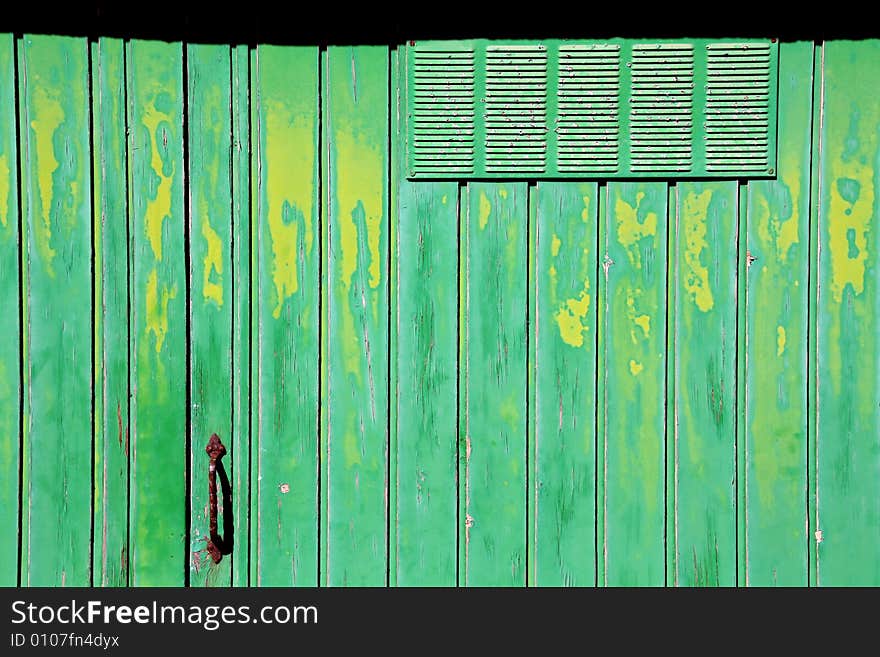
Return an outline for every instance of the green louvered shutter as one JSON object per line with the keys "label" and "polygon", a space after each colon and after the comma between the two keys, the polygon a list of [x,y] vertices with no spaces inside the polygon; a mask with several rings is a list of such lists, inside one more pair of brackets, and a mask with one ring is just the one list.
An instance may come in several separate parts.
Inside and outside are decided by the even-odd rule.
{"label": "green louvered shutter", "polygon": [[747,178],[773,175],[776,156],[776,110],[778,49],[774,40],[643,40],[508,42],[477,40],[412,43],[406,47],[406,113],[407,165],[409,178],[505,178],[510,179],[651,177],[674,178],[726,177]]}

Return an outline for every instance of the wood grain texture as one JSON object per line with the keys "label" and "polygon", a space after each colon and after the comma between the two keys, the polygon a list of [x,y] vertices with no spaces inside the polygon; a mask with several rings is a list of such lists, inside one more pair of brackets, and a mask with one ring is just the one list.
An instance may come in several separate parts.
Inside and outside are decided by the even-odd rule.
{"label": "wood grain texture", "polygon": [[745,423],[746,459],[744,466],[746,531],[744,584],[762,586],[805,586],[807,582],[807,387],[809,262],[808,258],[813,67],[813,43],[780,44],[779,126],[778,174],[776,180],[752,181],[748,184],[748,249],[746,339]]}
{"label": "wood grain texture", "polygon": [[674,445],[670,452],[674,470],[674,501],[674,516],[667,540],[675,540],[674,584],[685,586],[734,586],[736,577],[736,346],[738,186],[736,182],[680,182],[676,187],[676,220],[670,239],[675,240],[674,333]]}
{"label": "wood grain texture", "polygon": [[603,559],[606,586],[661,586],[665,580],[664,516],[665,500],[665,430],[667,230],[667,186],[663,183],[609,183],[603,262],[606,277],[604,312],[604,356],[599,366],[605,368],[604,379],[603,473],[604,487],[602,516],[604,527]]}
{"label": "wood grain texture", "polygon": [[456,584],[456,473],[457,443],[458,259],[455,249],[458,237],[458,187],[456,183],[415,183],[400,181],[397,265],[398,312],[395,316],[397,339],[396,359],[398,378],[394,396],[397,413],[397,506],[394,520],[397,543],[396,569],[398,584],[452,586]]}
{"label": "wood grain texture", "polygon": [[16,586],[18,578],[19,532],[19,475],[21,418],[20,413],[21,392],[20,363],[21,336],[19,323],[20,293],[20,261],[19,218],[15,89],[15,49],[12,35],[3,33],[0,37],[0,308],[5,309],[0,316],[0,425],[0,527],[5,528],[0,534],[0,587]]}
{"label": "wood grain texture", "polygon": [[[233,320],[231,126],[231,64],[229,46],[190,45],[186,49],[188,90],[188,193],[190,301],[189,305],[190,343],[189,379],[190,383],[190,542],[189,577],[191,586],[230,586],[232,559],[226,558],[216,565],[205,547],[209,538],[208,459],[205,448],[211,435],[217,433],[227,450],[224,467],[232,462],[236,446],[232,432],[232,352]],[[218,491],[218,531],[224,531],[224,515],[233,511],[222,506],[223,495]]]}
{"label": "wood grain texture", "polygon": [[461,304],[465,327],[461,368],[463,375],[461,410],[465,441],[462,452],[461,479],[463,555],[461,584],[471,586],[524,586],[526,582],[526,440],[527,418],[526,400],[527,354],[527,214],[528,186],[524,183],[509,184],[469,183],[463,204],[461,257],[465,259],[465,294]]}
{"label": "wood grain texture", "polygon": [[94,424],[95,428],[94,469],[94,535],[93,558],[94,584],[102,586],[127,586],[128,580],[129,404],[129,264],[125,81],[124,76],[124,46],[120,39],[102,39],[91,45],[92,63],[92,127],[94,215],[95,357]]}
{"label": "wood grain texture", "polygon": [[232,240],[231,244],[232,314],[232,452],[231,456],[232,500],[234,524],[232,563],[232,586],[247,586],[250,581],[249,563],[250,545],[250,476],[251,446],[250,381],[251,353],[250,335],[251,293],[251,234],[250,133],[249,129],[250,115],[249,48],[245,45],[232,47],[231,58],[232,148],[231,158],[232,174]]}
{"label": "wood grain texture", "polygon": [[129,180],[132,254],[132,272],[130,365],[133,385],[131,439],[132,444],[130,521],[131,550],[130,583],[136,586],[183,585],[189,555],[186,520],[187,368],[186,349],[187,277],[184,243],[185,231],[183,133],[183,50],[181,44],[134,40],[127,44],[127,88],[129,127]]}
{"label": "wood grain texture", "polygon": [[537,186],[537,217],[533,248],[536,252],[534,292],[536,303],[532,337],[535,343],[534,463],[531,485],[534,508],[533,552],[534,584],[540,586],[593,586],[596,579],[595,528],[595,509],[596,303],[598,256],[597,229],[598,191],[596,183],[569,183],[539,182]]}
{"label": "wood grain texture", "polygon": [[318,579],[318,470],[319,302],[320,236],[318,218],[318,48],[258,46],[254,59],[252,107],[253,113],[256,187],[253,198],[256,260],[253,275],[256,325],[251,344],[257,385],[252,411],[255,468],[253,480],[251,522],[257,524],[251,558],[257,563],[252,586],[316,586]]}
{"label": "wood grain texture", "polygon": [[26,236],[24,319],[25,386],[24,447],[25,473],[22,584],[34,586],[89,585],[91,572],[92,362],[91,234],[88,48],[85,38],[41,36],[24,36],[19,42],[19,92],[22,103],[21,127],[22,214]]}
{"label": "wood grain texture", "polygon": [[389,68],[388,47],[330,47],[327,52],[322,96],[324,100],[326,179],[325,303],[327,307],[325,376],[327,425],[323,453],[326,459],[328,494],[325,513],[327,547],[321,580],[327,585],[382,585],[386,584],[388,473],[388,351],[389,238],[388,195]]}
{"label": "wood grain texture", "polygon": [[880,39],[857,42],[829,42],[824,45],[823,98],[820,158],[820,194],[818,248],[817,355],[817,500],[816,553],[819,585],[880,585],[880,435],[880,335],[877,328],[880,315],[880,211],[880,106],[866,90],[880,87]]}

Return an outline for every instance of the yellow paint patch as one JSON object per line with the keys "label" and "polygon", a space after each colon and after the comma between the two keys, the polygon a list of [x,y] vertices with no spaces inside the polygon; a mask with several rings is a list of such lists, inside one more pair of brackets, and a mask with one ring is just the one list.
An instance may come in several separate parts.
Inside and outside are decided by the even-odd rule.
{"label": "yellow paint patch", "polygon": [[639,314],[636,309],[636,299],[642,295],[642,290],[639,288],[629,288],[627,292],[626,304],[627,308],[627,318],[633,325],[630,330],[631,340],[633,344],[638,344],[639,340],[635,327],[641,328],[642,333],[642,338],[647,339],[650,334],[650,316],[646,314]]}
{"label": "yellow paint patch", "polygon": [[9,213],[8,203],[10,187],[10,171],[6,155],[0,155],[0,223],[5,228],[8,224],[8,211]]}
{"label": "yellow paint patch", "polygon": [[500,188],[498,193],[499,193],[500,198],[505,199],[505,201],[508,197],[508,193],[506,189],[504,188]]}
{"label": "yellow paint patch", "polygon": [[792,245],[799,242],[799,204],[801,177],[797,161],[792,161],[784,166],[782,177],[783,183],[788,187],[791,200],[791,215],[784,221],[780,221],[777,217],[774,227],[776,238],[777,257],[782,263],[786,262],[788,253]]}
{"label": "yellow paint patch", "polygon": [[345,463],[347,468],[361,463],[361,452],[358,443],[358,437],[354,429],[355,419],[353,414],[350,414],[347,428],[343,438],[343,451],[345,459]]}
{"label": "yellow paint patch", "polygon": [[777,356],[781,356],[784,352],[785,347],[786,343],[786,332],[784,327],[780,325],[777,328]]}
{"label": "yellow paint patch", "polygon": [[[223,301],[222,272],[223,274],[222,245],[219,235],[213,230],[208,215],[204,214],[202,219],[201,232],[207,244],[206,254],[203,261],[203,294],[205,301],[213,300],[217,305],[222,307]],[[217,282],[211,280],[212,272],[216,272],[218,280]]]}
{"label": "yellow paint patch", "polygon": [[590,302],[589,281],[585,281],[583,289],[576,298],[570,298],[563,302],[554,314],[554,318],[559,328],[560,336],[565,343],[574,347],[581,347],[584,343],[584,333],[589,330],[589,326],[584,325],[583,321],[589,310]]}
{"label": "yellow paint patch", "polygon": [[631,359],[629,362],[629,368],[632,375],[636,376],[643,371],[644,368],[642,364],[636,361]]}
{"label": "yellow paint patch", "polygon": [[581,220],[584,222],[588,222],[590,218],[589,210],[590,198],[589,196],[583,196],[584,209],[581,212]]}
{"label": "yellow paint patch", "polygon": [[441,203],[444,205],[446,205],[448,200],[448,196],[444,194],[441,199]]}
{"label": "yellow paint patch", "polygon": [[479,201],[479,227],[482,231],[486,227],[491,211],[491,204],[485,193],[481,191]]}
{"label": "yellow paint patch", "polygon": [[558,256],[559,250],[561,246],[561,241],[556,234],[553,234],[551,241],[551,253],[552,257]]}
{"label": "yellow paint patch", "polygon": [[157,353],[161,352],[162,347],[168,328],[168,314],[167,310],[168,302],[176,297],[176,285],[169,289],[163,285],[160,298],[158,286],[158,276],[156,268],[153,268],[148,278],[146,286],[146,330],[148,334],[152,332],[155,338],[155,349]]}
{"label": "yellow paint patch", "polygon": [[684,286],[691,299],[701,312],[707,312],[715,305],[708,277],[708,268],[701,263],[702,250],[708,246],[706,241],[708,208],[713,192],[710,188],[699,194],[690,192],[684,200],[683,209],[683,218],[685,238],[685,261],[687,268],[684,281]]}
{"label": "yellow paint patch", "polygon": [[513,399],[509,398],[500,403],[498,408],[500,417],[511,427],[518,427],[520,420],[520,403],[515,394]]}
{"label": "yellow paint patch", "polygon": [[160,149],[160,144],[165,140],[159,133],[160,125],[164,131],[170,128],[171,116],[166,112],[162,112],[155,107],[155,97],[152,103],[147,104],[144,110],[143,122],[149,133],[151,144],[151,167],[158,180],[155,196],[147,201],[147,205],[145,217],[145,231],[156,260],[161,261],[163,253],[162,246],[162,230],[164,220],[171,218],[171,190],[174,174],[174,163],[170,161],[170,171],[168,175],[164,174],[165,165]]}
{"label": "yellow paint patch", "polygon": [[339,200],[339,217],[342,247],[342,280],[347,290],[357,265],[358,243],[358,231],[353,218],[362,206],[366,230],[366,242],[370,257],[369,268],[369,287],[376,289],[381,281],[381,260],[379,246],[383,213],[383,198],[384,180],[381,148],[366,142],[358,135],[353,135],[345,131],[339,131],[334,134],[337,157],[337,193]]}
{"label": "yellow paint patch", "polygon": [[[338,209],[335,214],[339,227],[339,244],[341,248],[340,267],[340,282],[346,298],[341,310],[342,330],[341,343],[346,371],[361,379],[360,363],[365,357],[365,344],[356,333],[353,311],[348,305],[347,295],[351,288],[353,276],[358,266],[358,255],[361,247],[365,245],[370,257],[368,268],[368,285],[374,289],[380,285],[382,260],[379,251],[383,206],[384,172],[381,148],[365,141],[361,135],[341,130],[334,134],[337,162],[336,166]],[[372,295],[373,314],[377,315],[377,297]],[[355,222],[363,220],[363,229]]]}
{"label": "yellow paint patch", "polygon": [[[869,253],[867,236],[871,226],[875,203],[874,170],[870,164],[862,164],[857,157],[845,162],[840,158],[834,158],[831,165],[830,204],[830,215],[826,224],[830,233],[831,277],[830,285],[833,298],[838,303],[842,302],[845,286],[850,285],[855,295],[863,293],[866,264]],[[866,151],[874,153],[875,137]]]}
{"label": "yellow paint patch", "polygon": [[643,223],[638,221],[638,209],[646,193],[638,192],[636,196],[636,203],[634,207],[621,198],[617,198],[615,204],[615,213],[618,242],[625,247],[631,265],[639,269],[641,268],[641,254],[638,244],[644,237],[656,236],[657,224],[657,215],[653,212],[647,212]]}
{"label": "yellow paint patch", "polygon": [[47,273],[53,279],[55,275],[53,263],[56,252],[51,246],[52,230],[50,214],[53,198],[53,177],[60,164],[56,157],[54,145],[54,134],[64,119],[65,115],[58,98],[51,94],[45,85],[35,85],[30,111],[34,116],[30,124],[34,134],[39,194],[41,205],[41,221],[34,221],[35,237],[37,249],[45,264]]}
{"label": "yellow paint patch", "polygon": [[300,239],[307,254],[311,253],[314,239],[313,218],[313,207],[315,164],[314,139],[314,117],[309,115],[296,116],[283,101],[267,99],[265,103],[266,111],[266,153],[265,158],[268,223],[272,249],[272,276],[275,295],[274,319],[280,318],[284,302],[298,291],[297,259]]}

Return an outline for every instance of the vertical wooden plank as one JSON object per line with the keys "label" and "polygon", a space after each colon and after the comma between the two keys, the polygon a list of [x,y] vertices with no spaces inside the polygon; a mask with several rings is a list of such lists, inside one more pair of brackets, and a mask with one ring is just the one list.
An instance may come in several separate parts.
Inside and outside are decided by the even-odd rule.
{"label": "vertical wooden plank", "polygon": [[461,365],[465,372],[464,400],[465,454],[463,478],[464,515],[462,519],[465,546],[463,584],[474,586],[525,586],[526,526],[525,488],[526,484],[527,270],[527,184],[470,183],[468,187],[462,232],[466,234],[461,256],[466,258],[466,293],[462,311],[465,316],[464,359]]}
{"label": "vertical wooden plank", "polygon": [[249,64],[249,48],[244,44],[232,48],[231,58],[232,146],[232,297],[233,310],[232,351],[232,430],[233,434],[232,471],[232,494],[234,526],[232,564],[232,586],[245,586],[249,585],[250,511],[250,452],[251,448],[250,413],[250,336],[251,282],[250,269],[251,247],[250,195]]}
{"label": "vertical wooden plank", "polygon": [[665,504],[665,399],[667,187],[665,183],[616,183],[609,183],[606,222],[607,283],[605,293],[606,332],[605,337],[605,412],[604,515],[605,519],[604,554],[607,585],[663,585],[665,580],[664,512]]}
{"label": "vertical wooden plank", "polygon": [[254,198],[257,268],[254,279],[257,299],[253,312],[257,318],[253,357],[258,386],[253,409],[256,465],[252,520],[258,524],[251,558],[256,561],[255,585],[264,586],[316,586],[318,574],[318,449],[319,321],[318,128],[318,48],[258,46],[254,69],[254,108],[257,190]]}
{"label": "vertical wooden plank", "polygon": [[6,529],[0,534],[0,586],[14,586],[18,583],[19,526],[19,471],[21,418],[20,413],[21,390],[19,361],[21,342],[18,310],[20,306],[20,269],[16,121],[14,59],[14,42],[11,34],[1,34],[0,39],[0,308],[5,309],[0,318],[0,392],[0,525]]}
{"label": "vertical wooden plank", "polygon": [[[188,200],[189,207],[190,291],[190,449],[190,586],[229,586],[231,582],[230,557],[215,565],[206,547],[209,536],[209,511],[206,443],[213,433],[218,434],[230,454],[223,463],[227,471],[237,448],[232,436],[232,275],[231,83],[230,50],[229,46],[187,45],[188,112]],[[218,531],[225,531],[224,516],[232,512],[233,508],[224,508],[222,490],[218,490]]]}
{"label": "vertical wooden plank", "polygon": [[88,49],[86,39],[45,36],[25,36],[20,42],[20,93],[23,101],[21,158],[23,220],[26,226],[26,285],[25,292],[26,352],[25,393],[28,397],[25,420],[25,456],[28,486],[24,493],[28,521],[25,535],[22,583],[30,586],[90,585],[91,558],[90,539],[92,505],[92,323],[91,274],[92,239],[88,81]]}
{"label": "vertical wooden plank", "polygon": [[133,386],[131,439],[132,447],[130,520],[131,582],[135,586],[182,585],[185,577],[186,533],[186,485],[187,372],[186,345],[187,274],[184,253],[184,198],[182,44],[134,40],[127,46],[127,74],[129,113],[129,158],[132,262],[131,361]]}
{"label": "vertical wooden plank", "polygon": [[734,586],[736,577],[736,344],[738,183],[734,182],[680,182],[676,188],[676,222],[671,238],[675,243],[674,320],[674,364],[676,392],[674,399],[674,535],[667,539],[675,541],[674,584],[686,586]]}
{"label": "vertical wooden plank", "polygon": [[455,182],[419,183],[401,181],[399,219],[397,349],[398,383],[396,393],[398,444],[397,570],[398,584],[454,586],[456,566],[456,511],[457,315],[458,291],[457,287],[458,187]]}
{"label": "vertical wooden plank", "polygon": [[609,267],[609,233],[606,218],[609,190],[607,184],[600,182],[597,190],[598,208],[598,239],[601,273],[597,273],[597,290],[596,299],[597,321],[597,349],[595,425],[597,434],[596,439],[595,477],[596,495],[596,537],[594,542],[596,553],[596,585],[605,587],[607,582],[607,544],[605,539],[607,523],[607,499],[605,483],[607,472],[607,433],[605,429],[605,419],[607,415],[607,396],[606,392],[607,372],[605,365],[608,359],[608,347],[607,336],[609,325],[609,316],[606,311]]}
{"label": "vertical wooden plank", "polygon": [[746,561],[745,584],[761,586],[805,586],[807,582],[807,498],[807,344],[809,268],[808,255],[811,145],[813,43],[781,43],[779,59],[779,142],[778,167],[775,180],[751,181],[748,186],[748,286],[746,327],[745,435],[746,443]]}
{"label": "vertical wooden plank", "polygon": [[326,267],[327,271],[327,395],[325,413],[329,413],[326,440],[327,478],[327,557],[323,576],[328,585],[384,585],[386,581],[387,536],[388,362],[388,179],[389,63],[387,46],[369,47],[330,47],[327,52],[327,83],[323,93],[327,167],[326,185],[328,202]]}
{"label": "vertical wooden plank", "polygon": [[92,45],[92,77],[94,226],[95,330],[95,497],[93,563],[95,584],[103,586],[126,586],[128,582],[129,387],[128,341],[129,337],[129,304],[128,194],[126,172],[126,116],[123,42],[118,39],[102,39]]}
{"label": "vertical wooden plank", "polygon": [[818,522],[816,531],[819,585],[880,585],[880,429],[880,335],[877,328],[880,315],[880,219],[877,214],[880,207],[880,106],[870,91],[880,86],[880,39],[857,42],[837,41],[824,44],[824,116],[821,135],[819,239],[818,246],[818,364],[817,435],[818,462],[817,483]]}
{"label": "vertical wooden plank", "polygon": [[395,338],[396,384],[391,387],[397,438],[396,463],[397,492],[391,531],[396,540],[396,559],[391,563],[399,586],[454,586],[456,582],[457,537],[456,510],[458,315],[458,185],[454,182],[408,182],[398,169],[396,235],[392,258],[396,273],[392,334]]}
{"label": "vertical wooden plank", "polygon": [[537,187],[536,266],[535,278],[536,314],[532,339],[536,342],[535,381],[535,439],[532,487],[535,501],[534,552],[535,584],[543,586],[591,586],[595,584],[595,420],[596,333],[597,215],[597,184],[540,182]]}

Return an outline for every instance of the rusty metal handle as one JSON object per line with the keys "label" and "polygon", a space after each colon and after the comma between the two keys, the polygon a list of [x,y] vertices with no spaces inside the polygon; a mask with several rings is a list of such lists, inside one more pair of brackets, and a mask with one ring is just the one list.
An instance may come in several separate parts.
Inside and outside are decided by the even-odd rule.
{"label": "rusty metal handle", "polygon": [[210,457],[208,474],[209,496],[209,531],[210,535],[207,544],[207,550],[216,564],[222,560],[223,554],[231,553],[231,541],[228,547],[225,540],[218,534],[217,519],[218,509],[216,475],[218,467],[221,471],[221,478],[226,480],[225,473],[221,460],[226,453],[226,449],[217,434],[212,434],[205,450]]}

